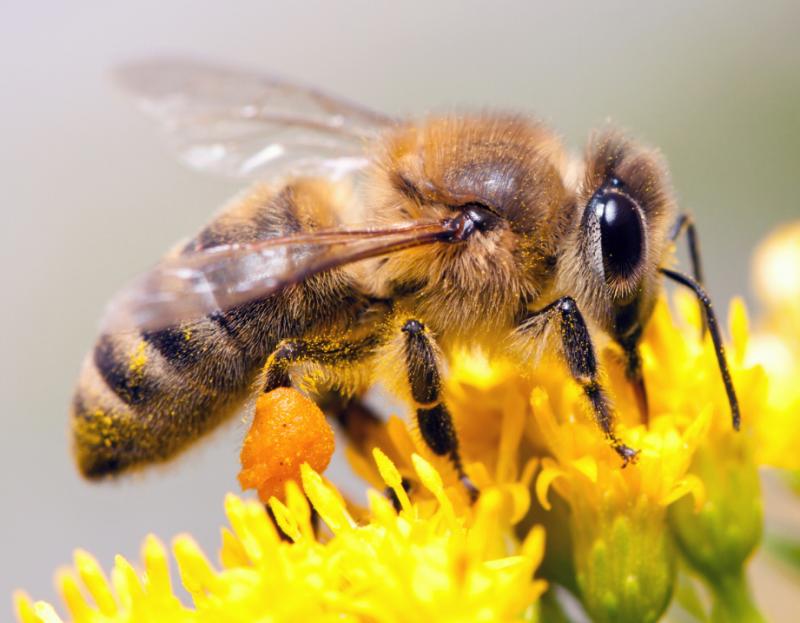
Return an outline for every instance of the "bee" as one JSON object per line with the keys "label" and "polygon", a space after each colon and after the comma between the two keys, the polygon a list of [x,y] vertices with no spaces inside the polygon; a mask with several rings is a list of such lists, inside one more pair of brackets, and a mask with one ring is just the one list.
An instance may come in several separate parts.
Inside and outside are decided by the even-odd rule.
{"label": "bee", "polygon": [[[378,377],[387,377],[412,406],[422,438],[435,454],[448,457],[466,483],[457,434],[441,392],[448,356],[464,343],[516,358],[522,370],[538,364],[533,352],[544,343],[560,354],[603,434],[625,464],[637,456],[615,433],[612,407],[602,383],[592,334],[604,333],[621,347],[640,410],[646,418],[647,402],[638,346],[665,276],[696,293],[714,344],[735,427],[739,427],[739,410],[712,306],[703,288],[696,231],[689,214],[679,214],[660,155],[610,128],[592,136],[582,157],[570,156],[555,133],[534,119],[514,114],[439,115],[412,121],[397,120],[312,89],[269,77],[187,61],[166,59],[125,66],[118,75],[148,114],[165,127],[180,157],[193,168],[256,181],[201,230],[124,289],[109,303],[99,336],[80,373],[70,413],[77,466],[86,477],[97,478],[170,458],[234,413],[255,392],[290,386],[315,373],[341,395],[356,398]],[[691,277],[666,267],[677,237],[686,232],[694,271]]]}

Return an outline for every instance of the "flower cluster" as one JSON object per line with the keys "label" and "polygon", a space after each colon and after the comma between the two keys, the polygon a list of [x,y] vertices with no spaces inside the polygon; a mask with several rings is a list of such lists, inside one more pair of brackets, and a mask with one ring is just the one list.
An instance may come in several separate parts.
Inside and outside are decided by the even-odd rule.
{"label": "flower cluster", "polygon": [[[800,226],[785,230],[758,252],[757,269],[772,286],[761,288],[767,312],[751,332],[743,303],[735,300],[729,307],[727,357],[743,415],[741,431],[735,431],[711,340],[704,333],[695,301],[683,296],[659,302],[642,340],[641,357],[649,404],[649,420],[643,421],[618,347],[608,343],[598,353],[617,416],[616,435],[639,452],[637,462],[626,467],[593,422],[580,388],[570,380],[562,360],[545,355],[534,370],[523,373],[510,361],[486,358],[477,351],[454,356],[444,392],[459,435],[464,468],[481,495],[474,503],[449,461],[430,452],[415,429],[396,416],[373,426],[345,452],[354,471],[375,488],[368,493],[369,509],[360,509],[314,471],[325,468],[331,448],[319,443],[310,467],[296,451],[304,439],[282,442],[280,464],[288,475],[299,475],[302,489],[290,480],[280,501],[275,482],[264,488],[260,474],[274,474],[276,467],[261,465],[258,438],[268,438],[276,400],[265,401],[243,450],[242,485],[257,488],[268,507],[230,496],[225,504],[232,531],[224,530],[219,569],[215,568],[187,535],[176,538],[172,550],[193,604],[182,604],[170,586],[166,549],[152,536],[145,542],[143,571],[118,557],[109,583],[89,554],[77,552],[74,571],[60,575],[59,584],[73,622],[118,621],[560,621],[566,620],[561,597],[571,592],[592,621],[643,622],[659,620],[673,601],[698,620],[733,621],[763,621],[747,586],[745,569],[762,536],[763,511],[758,472],[759,466],[798,470],[800,388],[796,382],[800,369]],[[23,623],[60,621],[52,607],[19,594],[16,607]],[[281,394],[281,403],[297,417],[311,417],[318,432],[321,415],[303,399]],[[706,604],[690,588],[702,581],[711,598]],[[317,529],[314,514],[325,524]]]}
{"label": "flower cluster", "polygon": [[[533,577],[543,554],[543,530],[534,527],[522,541],[509,544],[511,502],[498,491],[488,491],[467,515],[457,514],[435,469],[418,455],[411,456],[418,479],[437,503],[423,506],[412,503],[403,487],[398,470],[386,456],[376,449],[375,462],[384,482],[396,495],[399,512],[385,496],[371,492],[369,513],[363,525],[355,521],[338,493],[307,465],[301,469],[302,489],[290,481],[284,503],[272,497],[268,504],[274,523],[262,505],[229,495],[225,509],[233,531],[224,530],[219,569],[215,569],[189,535],[175,538],[172,549],[182,580],[194,603],[188,608],[172,593],[166,548],[152,535],[143,546],[144,573],[138,574],[128,561],[118,556],[109,583],[93,558],[83,551],[75,553],[75,574],[66,571],[57,580],[74,623],[115,622],[249,622],[257,620],[286,621],[514,621],[526,617],[546,585]],[[62,621],[47,603],[31,603],[22,593],[16,598],[19,617],[25,623]],[[312,519],[312,506],[331,534],[327,540],[317,539]]]}

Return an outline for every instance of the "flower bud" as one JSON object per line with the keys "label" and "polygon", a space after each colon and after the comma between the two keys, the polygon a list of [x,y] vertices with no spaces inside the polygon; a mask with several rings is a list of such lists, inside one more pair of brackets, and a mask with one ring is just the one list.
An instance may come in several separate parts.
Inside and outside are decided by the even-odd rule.
{"label": "flower bud", "polygon": [[667,529],[664,509],[655,507],[649,499],[643,496],[624,505],[617,501],[597,508],[581,508],[574,505],[572,521],[576,578],[584,606],[594,622],[637,623],[657,621],[668,606],[672,593],[676,570],[674,549]]}
{"label": "flower bud", "polygon": [[705,482],[707,498],[697,514],[689,500],[678,500],[670,509],[671,526],[682,553],[691,564],[712,583],[729,574],[738,573],[758,544],[762,536],[763,510],[758,474],[754,461],[746,459],[751,452],[744,438],[745,433],[730,433],[716,443],[699,449],[695,455],[691,470]]}

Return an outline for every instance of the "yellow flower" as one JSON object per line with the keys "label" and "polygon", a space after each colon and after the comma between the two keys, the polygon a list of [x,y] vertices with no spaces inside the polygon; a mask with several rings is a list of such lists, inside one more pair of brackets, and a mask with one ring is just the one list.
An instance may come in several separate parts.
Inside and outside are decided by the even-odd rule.
{"label": "yellow flower", "polygon": [[[466,515],[457,515],[435,467],[417,455],[411,457],[419,481],[437,502],[420,507],[410,500],[402,487],[399,471],[387,457],[376,450],[375,461],[385,484],[393,489],[401,507],[398,513],[384,496],[371,491],[369,522],[360,526],[352,517],[337,492],[306,464],[302,469],[303,492],[293,483],[288,484],[285,504],[272,497],[269,506],[286,539],[279,533],[261,505],[231,496],[226,499],[226,512],[233,531],[223,530],[220,569],[215,568],[189,536],[178,536],[172,548],[185,587],[192,597],[192,607],[181,604],[170,585],[167,552],[155,537],[148,537],[143,548],[144,572],[139,575],[125,559],[117,557],[109,584],[96,562],[85,552],[76,552],[75,571],[62,573],[58,583],[74,623],[153,621],[208,622],[295,621],[521,621],[535,618],[535,602],[546,586],[532,577],[543,554],[543,531],[537,527],[509,551],[510,501],[498,491],[487,493]],[[50,605],[17,594],[17,614],[23,623],[55,623],[61,621]],[[315,536],[306,495],[332,535],[325,542]]]}
{"label": "yellow flower", "polygon": [[[485,357],[476,352],[462,352],[454,359],[445,390],[447,403],[452,412],[459,435],[460,448],[465,461],[465,470],[482,494],[497,490],[512,501],[512,523],[518,522],[529,509],[531,484],[539,460],[522,448],[530,387],[518,377],[507,362],[497,361],[490,366]],[[468,512],[471,501],[449,458],[435,455],[425,444],[416,428],[409,428],[401,418],[392,415],[383,427],[374,430],[364,448],[347,447],[346,453],[354,471],[374,486],[380,486],[381,479],[365,452],[376,446],[387,454],[398,467],[405,482],[419,504],[431,495],[421,486],[410,457],[417,453],[434,465],[442,475],[447,493],[459,514]]]}
{"label": "yellow flower", "polygon": [[777,229],[757,249],[754,262],[755,284],[764,312],[747,347],[746,357],[748,362],[761,365],[768,374],[770,382],[760,423],[757,445],[760,463],[785,469],[800,470],[800,453],[796,450],[800,444],[800,362],[800,222]]}
{"label": "yellow flower", "polygon": [[[640,451],[636,464],[624,468],[590,415],[581,389],[569,379],[563,363],[555,357],[542,359],[531,374],[523,375],[506,360],[487,361],[480,353],[462,353],[455,357],[446,388],[447,404],[453,416],[467,473],[482,491],[502,491],[515,501],[512,521],[526,526],[531,518],[522,519],[532,503],[528,493],[534,478],[536,502],[530,513],[548,524],[551,545],[564,543],[556,555],[572,559],[548,575],[578,593],[593,620],[636,621],[657,620],[670,601],[676,570],[676,547],[667,512],[679,499],[688,519],[677,524],[703,535],[702,518],[719,517],[712,509],[729,508],[733,500],[741,523],[738,533],[714,524],[720,545],[738,553],[721,559],[738,571],[759,540],[762,518],[753,451],[766,384],[762,369],[745,361],[747,322],[741,302],[732,305],[733,343],[727,351],[745,422],[741,433],[732,430],[730,410],[710,339],[701,340],[697,302],[681,295],[675,300],[680,313],[672,314],[665,300],[660,301],[647,328],[641,349],[650,405],[649,423],[641,422],[633,390],[625,377],[622,354],[611,344],[600,352],[606,379],[618,415],[617,433],[626,444]],[[374,431],[369,444],[384,449],[400,468],[415,501],[428,495],[419,489],[409,457],[417,452],[439,466],[458,513],[466,510],[470,502],[446,458],[432,456],[416,432],[410,431],[399,418],[391,418],[383,428]],[[355,470],[375,485],[380,481],[361,448],[347,449]],[[718,474],[699,469],[709,452],[714,452],[720,468],[742,477],[720,485]],[[549,510],[554,495],[567,506],[549,519],[540,509]]]}
{"label": "yellow flower", "polygon": [[[713,366],[715,356],[708,343],[690,339],[683,341],[686,349],[676,361],[683,362],[677,373],[697,383],[687,382],[689,394],[684,399],[701,396],[712,414],[707,434],[693,453],[690,472],[703,481],[706,493],[705,500],[698,506],[679,499],[670,509],[669,518],[675,542],[685,559],[707,582],[714,598],[714,620],[760,620],[751,599],[744,572],[746,564],[760,542],[763,528],[763,510],[758,471],[757,455],[758,443],[766,415],[764,404],[767,388],[767,379],[761,367],[747,362],[748,324],[745,308],[741,300],[734,300],[730,308],[729,325],[732,338],[726,353],[742,411],[741,432],[732,430],[727,400],[723,392],[701,387],[702,370],[707,366]],[[690,332],[696,335],[701,327],[694,302],[686,298],[678,298],[678,304]],[[683,404],[678,407],[685,412],[689,412],[689,405]]]}
{"label": "yellow flower", "polygon": [[706,493],[701,480],[689,471],[693,455],[708,433],[713,411],[706,396],[716,393],[719,382],[715,364],[701,372],[705,387],[693,394],[687,388],[685,396],[675,396],[675,380],[688,371],[674,369],[699,362],[685,357],[685,336],[678,330],[665,302],[660,303],[651,320],[642,346],[643,370],[649,394],[650,418],[648,426],[640,422],[634,395],[626,379],[620,354],[611,346],[603,350],[602,359],[618,416],[617,433],[627,445],[639,450],[637,463],[623,468],[620,459],[587,415],[583,396],[577,387],[560,383],[558,365],[540,366],[531,397],[532,416],[529,433],[543,444],[548,455],[536,482],[536,495],[543,508],[550,510],[553,489],[568,507],[563,520],[569,525],[574,571],[574,586],[594,621],[656,621],[670,601],[676,569],[675,553],[667,525],[667,506],[688,494],[696,508],[701,506]]}
{"label": "yellow flower", "polygon": [[800,327],[797,320],[800,315],[800,220],[778,228],[759,244],[754,255],[754,268],[756,289],[760,299],[767,308],[767,323],[775,325],[781,325],[787,328],[781,333],[800,338]]}

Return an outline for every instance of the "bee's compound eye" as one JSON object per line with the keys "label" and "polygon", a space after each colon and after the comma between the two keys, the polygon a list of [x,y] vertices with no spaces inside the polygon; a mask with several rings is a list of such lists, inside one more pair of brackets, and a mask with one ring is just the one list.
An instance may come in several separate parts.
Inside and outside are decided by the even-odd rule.
{"label": "bee's compound eye", "polygon": [[642,218],[639,210],[633,200],[626,195],[613,191],[606,191],[595,198],[594,211],[600,226],[604,268],[607,276],[627,278],[636,270],[643,258],[644,250],[644,235]]}

